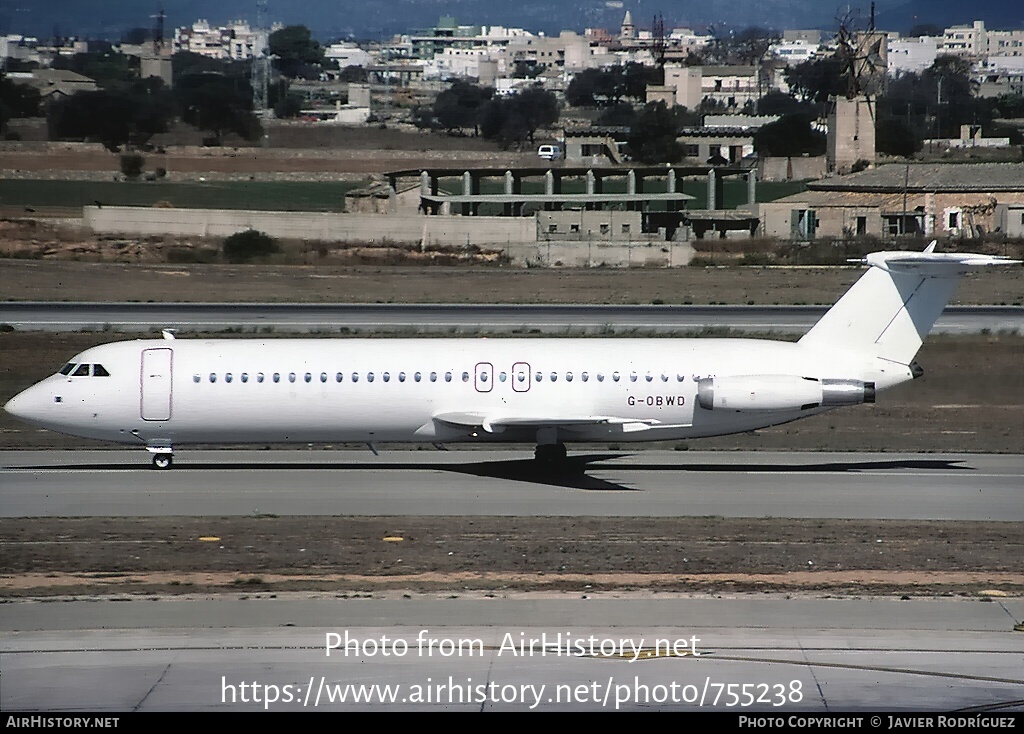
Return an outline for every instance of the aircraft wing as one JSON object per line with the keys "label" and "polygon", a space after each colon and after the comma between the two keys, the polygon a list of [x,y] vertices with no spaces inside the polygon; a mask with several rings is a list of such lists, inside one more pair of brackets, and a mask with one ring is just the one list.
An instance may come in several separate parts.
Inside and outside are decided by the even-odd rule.
{"label": "aircraft wing", "polygon": [[655,419],[641,419],[610,416],[572,415],[558,416],[497,415],[471,412],[467,413],[442,413],[434,416],[435,421],[466,428],[478,428],[488,433],[501,433],[507,428],[561,428],[569,430],[602,425],[621,432],[630,432],[646,430],[656,426],[664,426],[661,422]]}

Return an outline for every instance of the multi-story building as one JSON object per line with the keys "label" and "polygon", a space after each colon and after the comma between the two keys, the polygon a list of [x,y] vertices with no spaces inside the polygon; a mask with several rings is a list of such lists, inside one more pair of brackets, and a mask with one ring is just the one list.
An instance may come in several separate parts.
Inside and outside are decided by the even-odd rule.
{"label": "multi-story building", "polygon": [[[173,47],[175,52],[191,52],[211,58],[241,60],[263,56],[266,51],[269,35],[265,29],[252,29],[246,21],[240,20],[231,21],[225,26],[213,27],[206,19],[201,19],[189,26],[175,29]],[[277,30],[282,25],[276,24],[272,30]]]}
{"label": "multi-story building", "polygon": [[970,25],[957,25],[945,29],[939,51],[940,54],[949,54],[978,60],[991,55],[1024,55],[1024,30],[1002,31],[985,29],[984,21],[975,21]]}
{"label": "multi-story building", "polygon": [[896,76],[903,73],[920,73],[932,65],[939,54],[939,49],[942,41],[939,37],[925,36],[909,38],[890,38],[888,42],[887,69],[888,76]]}

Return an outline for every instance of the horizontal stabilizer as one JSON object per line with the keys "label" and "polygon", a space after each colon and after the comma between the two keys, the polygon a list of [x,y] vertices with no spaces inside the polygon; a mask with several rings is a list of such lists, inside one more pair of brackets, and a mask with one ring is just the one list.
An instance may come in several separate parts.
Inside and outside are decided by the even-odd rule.
{"label": "horizontal stabilizer", "polygon": [[1007,258],[974,253],[937,253],[934,241],[922,252],[888,251],[871,253],[864,258],[850,261],[872,266],[800,341],[801,346],[823,351],[840,349],[905,365],[909,365],[938,317],[952,296],[961,277],[968,272],[988,267],[1013,265],[1021,262]]}

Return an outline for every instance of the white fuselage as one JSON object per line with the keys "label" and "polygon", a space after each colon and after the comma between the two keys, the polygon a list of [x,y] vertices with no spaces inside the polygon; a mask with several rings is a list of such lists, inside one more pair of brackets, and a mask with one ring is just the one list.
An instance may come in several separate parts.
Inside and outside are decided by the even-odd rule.
{"label": "white fuselage", "polygon": [[736,339],[478,339],[323,339],[141,340],[91,347],[71,360],[75,364],[101,365],[108,376],[54,374],[13,399],[6,409],[31,423],[76,436],[156,446],[202,443],[458,441],[535,441],[544,426],[556,427],[558,441],[603,440],[631,441],[692,438],[742,432],[795,420],[828,409],[820,406],[792,406],[771,410],[708,410],[697,404],[698,379],[740,375],[787,375],[799,379],[855,379],[875,382],[879,390],[912,378],[906,367],[839,351],[810,349],[795,343]]}

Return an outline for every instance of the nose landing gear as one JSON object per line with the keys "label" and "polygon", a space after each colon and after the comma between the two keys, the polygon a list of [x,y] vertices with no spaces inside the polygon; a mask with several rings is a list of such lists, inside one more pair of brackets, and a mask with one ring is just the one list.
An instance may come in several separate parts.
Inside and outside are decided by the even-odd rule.
{"label": "nose landing gear", "polygon": [[171,446],[147,446],[147,450],[152,454],[152,464],[155,469],[165,470],[171,468],[173,461],[173,450]]}

